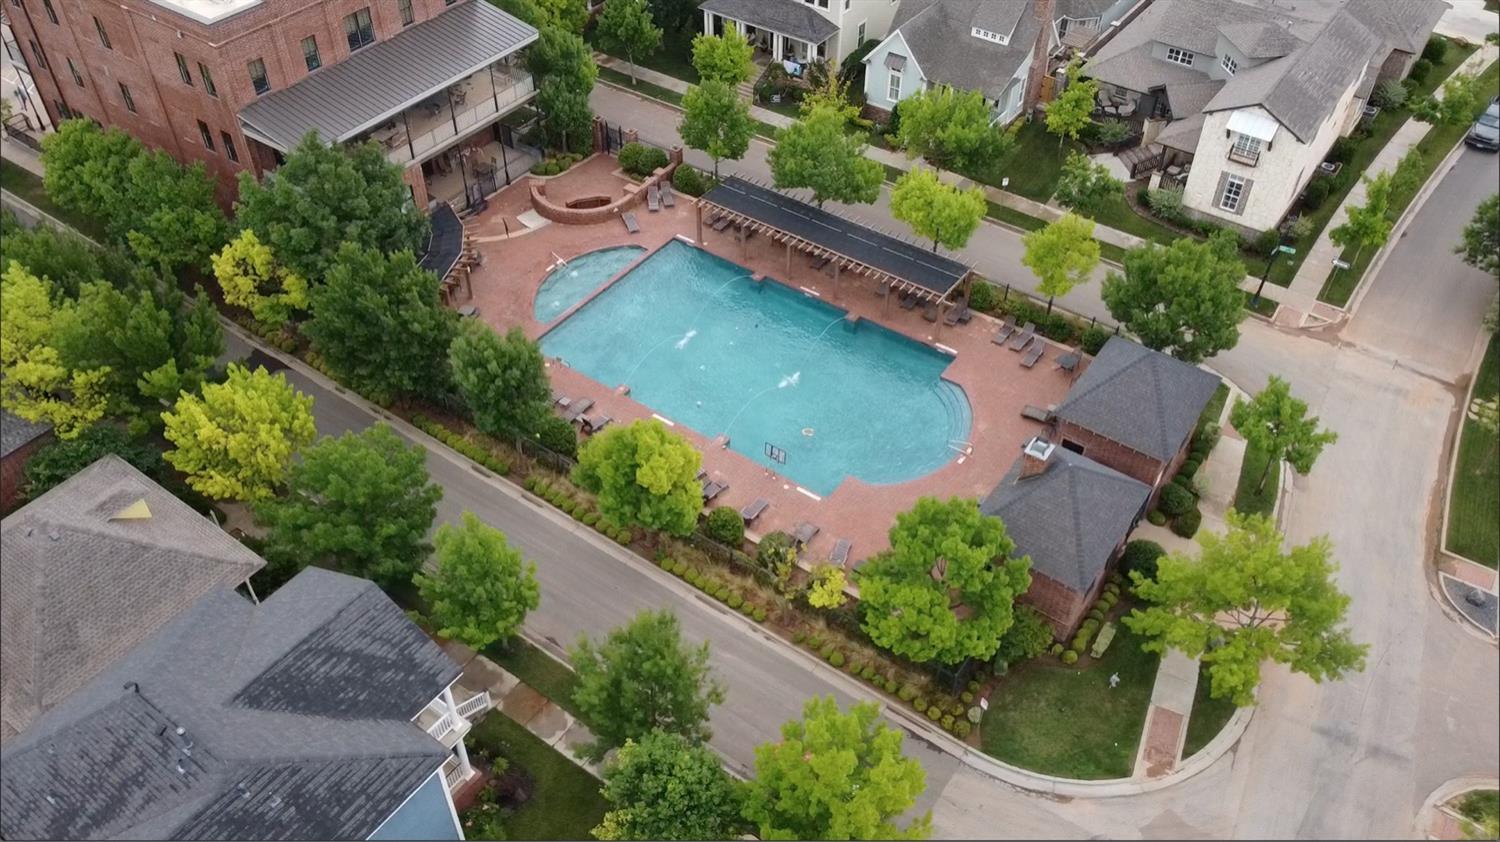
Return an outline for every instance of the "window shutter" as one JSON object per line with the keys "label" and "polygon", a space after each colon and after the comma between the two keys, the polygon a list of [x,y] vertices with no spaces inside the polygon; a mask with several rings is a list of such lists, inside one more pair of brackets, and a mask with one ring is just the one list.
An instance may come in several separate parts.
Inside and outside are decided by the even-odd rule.
{"label": "window shutter", "polygon": [[1214,195],[1214,206],[1217,210],[1222,207],[1223,199],[1227,184],[1228,175],[1227,171],[1221,171],[1217,186]]}
{"label": "window shutter", "polygon": [[1248,205],[1254,181],[1252,179],[1246,178],[1244,182],[1240,200],[1234,213],[1242,216]]}

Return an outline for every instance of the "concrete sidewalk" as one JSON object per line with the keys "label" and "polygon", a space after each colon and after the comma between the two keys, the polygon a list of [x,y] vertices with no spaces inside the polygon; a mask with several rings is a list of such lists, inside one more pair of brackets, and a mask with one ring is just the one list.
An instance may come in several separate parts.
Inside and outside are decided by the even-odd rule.
{"label": "concrete sidewalk", "polygon": [[1146,718],[1146,726],[1139,745],[1133,778],[1142,779],[1160,778],[1173,772],[1179,764],[1196,691],[1200,661],[1171,648],[1161,660]]}

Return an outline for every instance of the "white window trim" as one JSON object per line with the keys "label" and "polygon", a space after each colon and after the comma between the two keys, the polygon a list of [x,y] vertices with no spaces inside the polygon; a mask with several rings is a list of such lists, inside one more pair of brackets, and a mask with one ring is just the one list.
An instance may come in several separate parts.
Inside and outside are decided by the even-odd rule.
{"label": "white window trim", "polygon": [[1221,60],[1221,66],[1230,77],[1234,76],[1237,71],[1238,64],[1233,57],[1226,53]]}
{"label": "white window trim", "polygon": [[1166,61],[1188,67],[1192,67],[1194,63],[1194,53],[1190,51],[1174,47],[1168,46],[1166,52]]}
{"label": "white window trim", "polygon": [[900,101],[902,90],[902,77],[900,72],[893,70],[888,72],[887,95],[887,99],[893,103]]}
{"label": "white window trim", "polygon": [[1232,146],[1234,150],[1251,156],[1258,156],[1262,149],[1262,141],[1258,138],[1245,134],[1236,132]]}
{"label": "white window trim", "polygon": [[971,35],[982,40],[1003,45],[1008,45],[1009,40],[1008,36],[975,26],[971,28]]}
{"label": "white window trim", "polygon": [[[1220,197],[1218,204],[1219,209],[1233,213],[1243,213],[1242,205],[1244,194],[1244,188],[1247,181],[1244,177],[1233,174],[1229,174],[1226,179],[1223,192]],[[1233,200],[1231,204],[1231,187],[1236,188],[1236,192],[1232,196]]]}

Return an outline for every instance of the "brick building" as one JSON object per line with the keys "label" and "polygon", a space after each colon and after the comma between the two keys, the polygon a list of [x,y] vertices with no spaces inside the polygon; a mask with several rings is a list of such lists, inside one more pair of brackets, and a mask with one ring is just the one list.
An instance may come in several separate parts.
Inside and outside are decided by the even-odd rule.
{"label": "brick building", "polygon": [[335,143],[373,139],[384,145],[391,160],[405,167],[416,205],[426,207],[429,197],[459,198],[525,164],[508,160],[501,118],[534,95],[532,80],[522,69],[518,51],[536,39],[536,30],[482,0],[4,0],[7,14],[53,122],[77,115],[121,129],[186,163],[202,162],[219,183],[221,201],[232,201],[240,172],[261,176],[310,129]]}
{"label": "brick building", "polygon": [[0,512],[6,512],[18,501],[22,487],[25,483],[25,465],[34,453],[52,441],[51,426],[45,423],[30,422],[6,412],[0,412]]}

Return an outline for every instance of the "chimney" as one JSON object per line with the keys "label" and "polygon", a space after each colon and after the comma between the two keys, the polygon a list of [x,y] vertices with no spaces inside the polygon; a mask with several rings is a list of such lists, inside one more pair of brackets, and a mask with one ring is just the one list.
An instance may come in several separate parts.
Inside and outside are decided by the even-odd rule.
{"label": "chimney", "polygon": [[1056,446],[1040,436],[1035,436],[1027,442],[1023,448],[1022,463],[1018,479],[1022,480],[1042,474],[1047,469],[1051,455]]}
{"label": "chimney", "polygon": [[1038,31],[1037,37],[1032,49],[1031,61],[1024,92],[1022,115],[1028,117],[1036,107],[1040,98],[1043,77],[1047,76],[1053,32],[1056,0],[1032,0],[1032,13],[1036,20]]}

